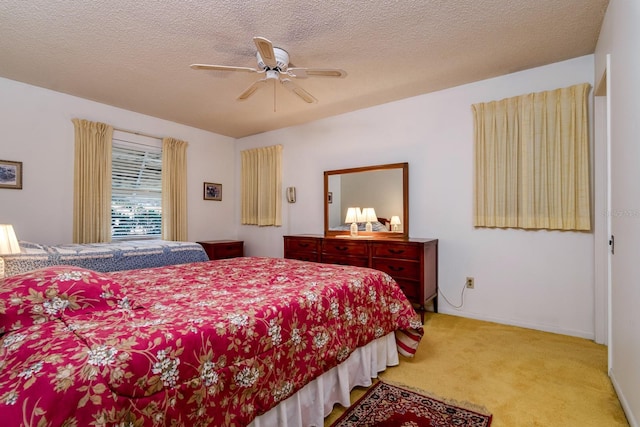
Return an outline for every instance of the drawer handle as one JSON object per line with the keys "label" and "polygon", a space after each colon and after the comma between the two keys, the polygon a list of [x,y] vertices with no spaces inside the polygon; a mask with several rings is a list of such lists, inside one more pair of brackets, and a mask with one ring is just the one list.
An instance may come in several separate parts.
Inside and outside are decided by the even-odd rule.
{"label": "drawer handle", "polygon": [[404,270],[404,267],[399,267],[391,265],[388,265],[389,269],[395,272],[399,272]]}
{"label": "drawer handle", "polygon": [[334,248],[337,250],[341,251],[345,251],[348,250],[348,247],[342,246],[335,246]]}
{"label": "drawer handle", "polygon": [[307,243],[299,243],[297,244],[301,247],[304,247],[305,248],[309,246],[309,244]]}
{"label": "drawer handle", "polygon": [[397,250],[392,249],[388,249],[389,252],[393,254],[401,254],[405,251],[403,249]]}

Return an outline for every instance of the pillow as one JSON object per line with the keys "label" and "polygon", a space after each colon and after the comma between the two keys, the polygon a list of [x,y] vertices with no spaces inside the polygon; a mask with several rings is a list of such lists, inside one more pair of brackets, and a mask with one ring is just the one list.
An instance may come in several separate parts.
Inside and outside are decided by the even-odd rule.
{"label": "pillow", "polygon": [[119,284],[113,281],[109,277],[94,271],[73,266],[53,266],[35,270],[10,277],[0,279],[0,333],[11,331],[60,318],[64,312],[104,310],[131,309],[134,303],[124,294]]}

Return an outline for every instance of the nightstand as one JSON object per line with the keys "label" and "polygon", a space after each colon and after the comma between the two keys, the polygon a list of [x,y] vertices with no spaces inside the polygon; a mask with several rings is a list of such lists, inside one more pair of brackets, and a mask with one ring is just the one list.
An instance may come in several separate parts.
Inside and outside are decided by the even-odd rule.
{"label": "nightstand", "polygon": [[244,256],[243,247],[244,241],[228,240],[213,240],[211,241],[206,241],[196,242],[203,247],[209,258],[211,260],[239,257]]}

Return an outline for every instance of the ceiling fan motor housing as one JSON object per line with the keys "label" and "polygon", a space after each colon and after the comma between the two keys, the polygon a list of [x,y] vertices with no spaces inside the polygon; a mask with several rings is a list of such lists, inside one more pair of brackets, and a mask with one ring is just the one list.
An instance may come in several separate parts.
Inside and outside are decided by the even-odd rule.
{"label": "ceiling fan motor housing", "polygon": [[[276,67],[278,70],[283,72],[287,70],[289,63],[289,56],[287,52],[283,49],[276,47],[273,48],[274,52],[276,61]],[[269,68],[264,62],[259,52],[256,53],[259,68],[264,70],[268,70]]]}

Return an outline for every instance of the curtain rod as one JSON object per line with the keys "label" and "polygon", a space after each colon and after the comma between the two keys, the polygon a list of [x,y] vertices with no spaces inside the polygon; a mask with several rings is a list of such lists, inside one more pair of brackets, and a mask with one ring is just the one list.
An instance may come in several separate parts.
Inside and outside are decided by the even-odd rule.
{"label": "curtain rod", "polygon": [[162,137],[161,137],[141,132],[128,130],[119,128],[113,127],[113,130],[123,132],[140,136],[148,137],[161,140],[164,138]]}

